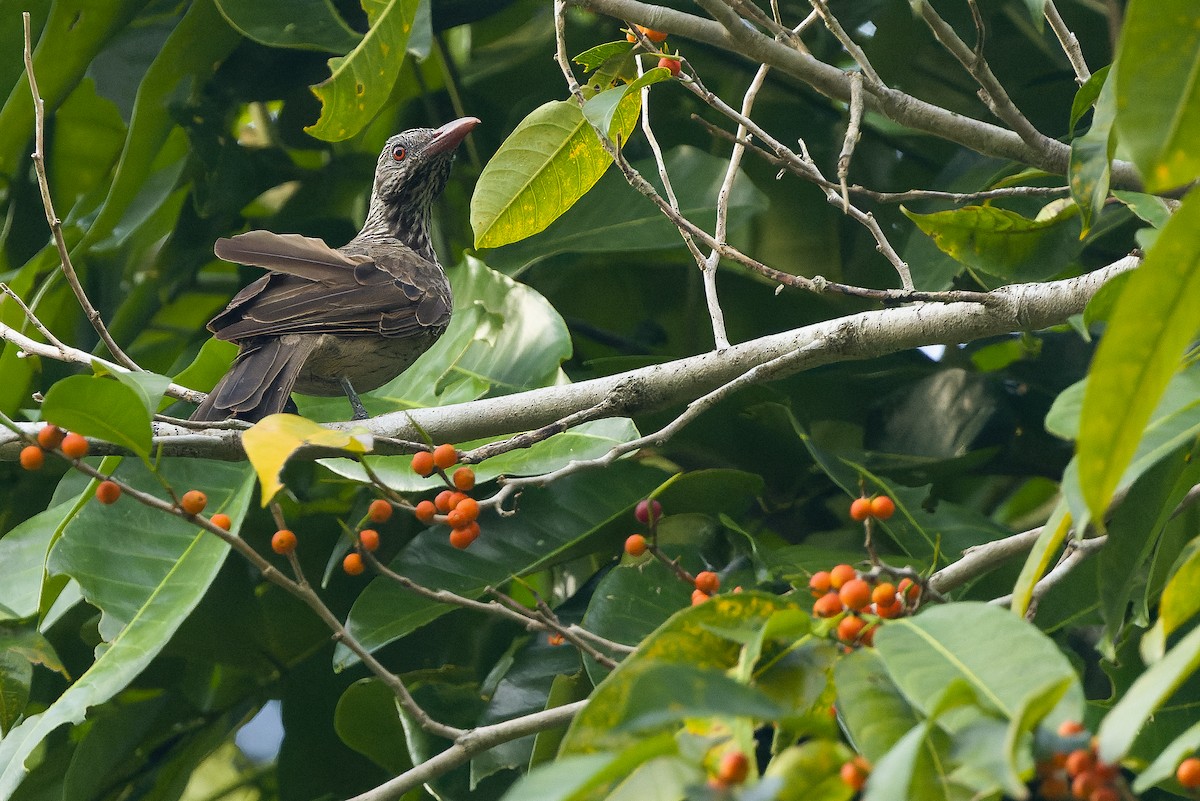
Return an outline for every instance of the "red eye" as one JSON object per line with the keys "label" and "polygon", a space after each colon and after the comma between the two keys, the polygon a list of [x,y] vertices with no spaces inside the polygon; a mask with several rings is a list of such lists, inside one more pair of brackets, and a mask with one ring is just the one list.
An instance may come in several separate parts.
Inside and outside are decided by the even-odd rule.
{"label": "red eye", "polygon": [[392,157],[394,161],[399,162],[404,160],[406,156],[406,148],[401,145],[396,145],[392,151]]}

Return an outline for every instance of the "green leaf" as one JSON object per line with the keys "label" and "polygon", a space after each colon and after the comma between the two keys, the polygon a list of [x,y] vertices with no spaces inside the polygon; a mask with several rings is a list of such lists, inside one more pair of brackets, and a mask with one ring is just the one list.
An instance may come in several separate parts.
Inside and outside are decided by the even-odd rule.
{"label": "green leaf", "polygon": [[1074,204],[1056,201],[1043,209],[1036,219],[1029,219],[1015,212],[991,206],[970,206],[927,214],[916,214],[901,207],[902,212],[945,253],[964,265],[1011,282],[1044,280],[1060,272],[1078,252],[1078,228],[1074,220],[1079,210]]}
{"label": "green leaf", "polygon": [[77,375],[70,376],[55,383],[46,394],[42,409],[43,419],[85,436],[98,438],[128,449],[143,457],[148,457],[151,445],[151,417],[139,393],[118,381],[105,377]]}
{"label": "green leaf", "polygon": [[1040,32],[1044,29],[1045,0],[1025,0],[1025,4],[1029,10],[1030,16],[1036,29]]}
{"label": "green leaf", "polygon": [[346,688],[338,700],[334,715],[334,722],[338,735],[345,744],[362,754],[393,775],[397,775],[412,767],[405,745],[405,734],[393,691],[377,678],[366,678],[358,681]]}
{"label": "green leaf", "polygon": [[764,788],[777,783],[779,790],[771,797],[779,801],[849,801],[855,793],[840,777],[840,767],[854,755],[843,743],[822,739],[814,739],[795,746],[788,747],[773,758],[766,768],[760,788]]}
{"label": "green leaf", "polygon": [[582,109],[584,116],[593,127],[607,131],[611,130],[614,119],[623,100],[628,96],[637,94],[642,88],[671,78],[670,70],[660,67],[653,67],[633,82],[603,91],[586,101]]}
{"label": "green leaf", "polygon": [[[543,230],[584,195],[604,173],[612,161],[574,101],[553,101],[538,108],[519,123],[485,167],[477,183],[471,203],[471,223],[477,248],[495,247],[517,241]],[[636,93],[624,98],[608,135],[626,142],[640,114],[640,99]]]}
{"label": "green leaf", "polygon": [[242,443],[248,460],[257,473],[261,487],[261,504],[265,508],[282,488],[281,473],[288,459],[298,450],[305,447],[331,448],[358,454],[368,452],[373,444],[371,435],[362,432],[330,430],[305,418],[289,414],[272,414],[260,420],[243,434]]}
{"label": "green leaf", "polygon": [[1116,101],[1114,81],[1110,80],[1104,83],[1099,95],[1091,126],[1085,135],[1072,140],[1068,169],[1068,173],[1071,196],[1080,210],[1082,221],[1081,238],[1088,233],[1094,217],[1103,207],[1109,192],[1111,161],[1116,145],[1116,138],[1113,126],[1116,112]]}
{"label": "green leaf", "polygon": [[862,648],[848,655],[837,663],[834,670],[834,680],[838,694],[838,712],[848,731],[853,745],[873,764],[882,758],[921,720],[890,677],[882,659],[874,649]]}
{"label": "green leaf", "polygon": [[1155,195],[1125,190],[1115,190],[1111,193],[1129,208],[1137,216],[1157,229],[1163,228],[1171,218],[1171,211],[1165,199]]}
{"label": "green leaf", "polygon": [[635,45],[624,40],[618,40],[601,44],[591,48],[576,56],[571,60],[583,67],[585,71],[589,72],[597,69],[614,56],[620,56],[631,51]]}
{"label": "green leaf", "polygon": [[1164,657],[1140,675],[1106,715],[1098,731],[1100,760],[1116,764],[1127,753],[1142,726],[1200,666],[1200,627],[1196,627],[1171,648]]}
{"label": "green leaf", "polygon": [[70,515],[74,504],[60,503],[50,507],[15,526],[0,538],[0,564],[4,565],[4,581],[0,583],[0,606],[6,607],[19,619],[30,618],[38,613],[41,590],[45,573],[45,561],[54,536]]}
{"label": "green leaf", "polygon": [[164,395],[171,382],[171,378],[151,372],[142,371],[138,372],[118,372],[107,373],[136,393],[149,414],[153,415],[160,406]]}
{"label": "green leaf", "polygon": [[322,105],[321,114],[317,122],[304,128],[311,136],[327,141],[342,141],[359,133],[387,103],[402,67],[419,0],[362,0],[362,5],[367,14],[370,29],[354,49],[345,56],[329,59],[331,76],[321,83],[310,87]]}
{"label": "green leaf", "polygon": [[654,737],[645,738],[618,752],[603,752],[581,755],[561,756],[553,762],[541,766],[520,778],[503,797],[501,801],[581,801],[597,797],[597,790],[633,772],[636,767],[656,757],[677,752],[675,739],[667,734]]}
{"label": "green leaf", "polygon": [[787,710],[775,703],[761,691],[729,678],[721,671],[694,667],[690,665],[639,660],[622,674],[622,691],[628,694],[630,705],[620,719],[615,721],[611,735],[642,733],[693,718],[717,716],[747,717],[765,721],[775,720],[787,714]]}
{"label": "green leaf", "polygon": [[1148,191],[1155,192],[1187,184],[1200,176],[1200,154],[1194,144],[1200,139],[1200,81],[1195,80],[1200,68],[1200,28],[1196,24],[1196,8],[1192,0],[1132,0],[1126,8],[1116,61],[1117,126],[1123,145],[1128,149],[1144,180]]}
{"label": "green leaf", "polygon": [[1167,226],[1139,269],[1129,278],[1090,368],[1077,448],[1080,484],[1093,518],[1101,521],[1118,483],[1134,455],[1152,413],[1172,376],[1178,371],[1183,351],[1200,327],[1200,305],[1192,301],[1200,295],[1200,241],[1193,233],[1200,228],[1200,198],[1188,197]]}
{"label": "green leaf", "polygon": [[947,772],[948,768],[940,757],[949,749],[948,737],[930,721],[924,721],[907,732],[888,753],[874,765],[863,794],[863,801],[948,801],[954,797]]}
{"label": "green leaf", "polygon": [[[31,662],[18,653],[0,648],[0,737],[5,736],[24,712],[28,703],[33,675],[33,666]],[[0,645],[5,637],[0,634]]]}
{"label": "green leaf", "polygon": [[1178,765],[1184,759],[1195,754],[1200,748],[1200,722],[1197,722],[1174,740],[1160,752],[1153,762],[1138,774],[1132,785],[1133,792],[1140,794],[1145,792],[1155,785],[1174,779]]}
{"label": "green leaf", "polygon": [[[1200,612],[1200,537],[1191,541],[1177,560],[1171,577],[1163,589],[1159,604],[1159,615],[1153,627],[1143,635],[1141,642],[1141,655],[1148,665],[1163,658],[1167,638]],[[1174,509],[1173,505],[1164,507],[1163,511],[1168,514]]]}
{"label": "green leaf", "polygon": [[[1072,528],[1073,521],[1065,499],[1060,499],[1041,531],[1023,566],[1013,590],[1011,609],[1014,614],[1023,616],[1027,610],[1032,597],[1033,588],[1045,573],[1052,558],[1059,550]],[[1067,468],[1065,475],[1072,473],[1073,461]]]}
{"label": "green leaf", "polygon": [[266,46],[318,50],[345,54],[357,46],[363,37],[347,25],[329,0],[214,0],[217,7],[227,22],[240,33],[250,39]]}
{"label": "green leaf", "polygon": [[1073,100],[1070,115],[1069,130],[1073,133],[1078,122],[1096,102],[1111,70],[1111,65],[1106,65],[1092,74],[1089,78],[1078,90]]}

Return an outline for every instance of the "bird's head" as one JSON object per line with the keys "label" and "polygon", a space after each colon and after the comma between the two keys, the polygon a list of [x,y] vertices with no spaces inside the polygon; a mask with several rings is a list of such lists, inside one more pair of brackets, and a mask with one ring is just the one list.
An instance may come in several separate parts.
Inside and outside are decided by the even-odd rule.
{"label": "bird's head", "polygon": [[430,208],[447,183],[451,164],[458,146],[466,136],[481,121],[473,117],[463,117],[435,129],[425,128],[410,129],[389,138],[380,154],[376,169],[371,208],[362,234],[385,233],[400,239],[424,255],[431,256],[427,227]]}

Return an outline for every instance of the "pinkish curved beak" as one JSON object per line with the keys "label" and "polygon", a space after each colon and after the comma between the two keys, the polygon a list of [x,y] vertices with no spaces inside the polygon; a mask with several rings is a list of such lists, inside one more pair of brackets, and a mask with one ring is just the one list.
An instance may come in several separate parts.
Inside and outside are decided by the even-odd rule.
{"label": "pinkish curved beak", "polygon": [[464,117],[445,124],[436,130],[430,143],[425,147],[425,154],[432,155],[453,151],[467,135],[472,130],[480,123],[480,119],[473,117]]}

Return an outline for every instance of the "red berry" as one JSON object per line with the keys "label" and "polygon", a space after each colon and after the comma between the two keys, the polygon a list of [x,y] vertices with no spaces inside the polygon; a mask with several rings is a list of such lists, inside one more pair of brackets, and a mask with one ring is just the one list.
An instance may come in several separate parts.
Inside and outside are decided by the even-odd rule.
{"label": "red berry", "polygon": [[902,578],[898,586],[898,591],[902,598],[910,602],[914,602],[919,598],[921,591],[921,587],[909,578]]}
{"label": "red berry", "polygon": [[379,533],[375,530],[371,529],[364,529],[359,532],[358,536],[359,542],[364,550],[369,552],[373,552],[378,549],[380,541]]}
{"label": "red berry", "polygon": [[423,500],[417,504],[414,510],[414,514],[418,521],[425,523],[432,522],[437,512],[437,510],[433,502],[428,500]]}
{"label": "red berry", "polygon": [[448,512],[446,516],[446,524],[453,528],[457,528],[464,527],[471,522],[467,517],[460,509],[456,507]]}
{"label": "red berry", "polygon": [[646,552],[648,548],[648,544],[646,538],[640,534],[635,534],[630,536],[626,539],[624,548],[625,552],[631,556],[636,557],[640,556]]}
{"label": "red berry", "polygon": [[426,477],[432,474],[434,467],[434,461],[433,454],[427,451],[419,451],[412,457],[412,469],[420,476]]}
{"label": "red berry", "polygon": [[231,518],[227,514],[221,513],[213,514],[210,520],[213,525],[227,531],[231,528],[232,524]]}
{"label": "red berry", "polygon": [[457,489],[466,492],[474,488],[476,478],[472,469],[468,467],[462,467],[455,471],[452,477],[452,482]]}
{"label": "red berry", "polygon": [[347,554],[343,560],[342,566],[345,573],[352,576],[357,576],[363,573],[365,569],[365,565],[362,556],[356,552],[352,552]]}
{"label": "red berry", "polygon": [[291,530],[285,529],[280,529],[272,536],[271,543],[272,550],[277,554],[282,555],[286,555],[294,552],[297,546],[297,539],[295,534]]}
{"label": "red berry", "polygon": [[852,644],[857,641],[866,624],[862,618],[852,615],[848,615],[839,622],[837,629],[837,638],[842,642],[848,644]]}
{"label": "red berry", "polygon": [[865,784],[867,776],[853,761],[848,761],[841,766],[840,771],[840,777],[843,783],[856,792],[860,791]]}
{"label": "red berry", "polygon": [[662,516],[662,506],[660,502],[656,500],[645,500],[639,501],[635,508],[635,518],[642,524],[648,525],[653,521],[659,520]]}
{"label": "red berry", "polygon": [[451,490],[444,490],[435,497],[434,502],[437,511],[443,514],[448,513],[455,505],[451,503],[451,499],[454,494]]}
{"label": "red berry", "polygon": [[455,505],[454,510],[462,514],[467,523],[477,519],[480,511],[478,502],[474,499],[469,497],[464,497]]}
{"label": "red berry", "polygon": [[447,501],[451,510],[452,509],[457,508],[464,500],[470,498],[465,493],[457,491],[452,491]]}
{"label": "red berry", "polygon": [[1038,796],[1046,801],[1064,801],[1070,797],[1070,789],[1065,779],[1060,776],[1051,776],[1042,780],[1038,789]]}
{"label": "red berry", "polygon": [[435,466],[444,470],[454,465],[458,460],[458,454],[456,448],[451,444],[443,444],[436,447],[433,452],[433,461]]}
{"label": "red berry", "polygon": [[1090,749],[1078,749],[1068,754],[1065,766],[1068,774],[1074,777],[1089,771],[1095,766],[1095,757],[1093,753]]}
{"label": "red berry", "polygon": [[869,498],[861,497],[852,501],[849,511],[849,515],[851,519],[857,522],[865,521],[871,514],[871,502]]}
{"label": "red berry", "polygon": [[663,56],[659,61],[657,66],[668,70],[673,77],[678,77],[681,71],[681,63],[680,59],[667,56]]}
{"label": "red berry", "polygon": [[47,450],[52,450],[58,448],[61,444],[66,434],[64,430],[52,424],[48,424],[39,430],[37,434],[37,439],[40,446]]}
{"label": "red berry", "polygon": [[843,584],[839,591],[839,598],[846,607],[855,611],[860,611],[864,609],[870,604],[871,594],[871,586],[863,579],[855,578]]}
{"label": "red berry", "polygon": [[62,451],[68,458],[79,459],[87,455],[89,448],[86,438],[76,433],[67,433],[64,438],[60,446]]}
{"label": "red berry", "polygon": [[1058,734],[1062,737],[1071,737],[1081,733],[1086,730],[1081,722],[1072,720],[1068,720],[1062,722],[1058,728]]}
{"label": "red berry", "polygon": [[896,601],[896,590],[895,586],[888,582],[884,582],[877,585],[872,591],[871,598],[874,603],[885,606],[890,605]]}
{"label": "red berry", "polygon": [[817,617],[826,618],[830,618],[835,616],[843,611],[844,606],[837,593],[832,591],[814,601],[813,612]]}
{"label": "red berry", "polygon": [[119,498],[121,494],[121,489],[119,485],[110,480],[104,480],[96,488],[95,496],[98,502],[108,505],[116,502]]}
{"label": "red berry", "polygon": [[692,593],[691,598],[691,605],[695,606],[707,601],[710,597],[708,594],[699,589],[695,589]]}
{"label": "red berry", "polygon": [[740,751],[728,751],[722,755],[717,772],[717,778],[728,785],[741,784],[747,778],[749,771],[749,761],[745,754]]}
{"label": "red berry", "polygon": [[832,589],[831,580],[831,574],[827,571],[818,571],[811,576],[809,582],[810,591],[813,596],[818,598],[826,594]]}
{"label": "red berry", "polygon": [[1188,789],[1194,789],[1200,786],[1200,758],[1194,757],[1190,757],[1183,760],[1179,765],[1176,772],[1176,778],[1182,786]]}
{"label": "red berry", "polygon": [[845,583],[857,577],[857,571],[851,566],[847,564],[839,564],[830,571],[831,588],[837,590],[841,588]]}
{"label": "red berry", "polygon": [[875,614],[882,618],[889,619],[897,618],[902,616],[904,611],[904,607],[903,603],[893,596],[891,604],[875,604]]}
{"label": "red berry", "polygon": [[719,590],[720,584],[720,579],[718,575],[711,571],[702,571],[695,576],[695,588],[708,595],[713,595]]}
{"label": "red berry", "polygon": [[180,504],[181,508],[187,513],[193,515],[201,513],[207,504],[207,498],[204,492],[196,490],[190,490],[182,496]]}
{"label": "red berry", "polygon": [[369,506],[367,515],[371,522],[379,524],[383,523],[390,519],[393,513],[393,507],[388,501],[381,499],[374,499]]}
{"label": "red berry", "polygon": [[22,468],[28,471],[38,471],[43,467],[45,458],[43,450],[38,445],[29,445],[22,449],[19,455],[19,461]]}
{"label": "red berry", "polygon": [[1105,785],[1097,788],[1090,794],[1088,801],[1120,801],[1120,795],[1117,790],[1110,786]]}
{"label": "red berry", "polygon": [[1087,771],[1074,776],[1071,782],[1071,793],[1075,798],[1083,800],[1088,799],[1092,792],[1102,785],[1101,783],[1093,772]]}
{"label": "red berry", "polygon": [[449,541],[452,546],[459,549],[465,549],[477,538],[479,529],[477,524],[472,523],[464,527],[457,527],[452,529],[449,536]]}
{"label": "red berry", "polygon": [[870,503],[870,514],[877,519],[882,520],[886,520],[893,516],[895,509],[895,504],[891,498],[885,495],[881,495],[874,498]]}

